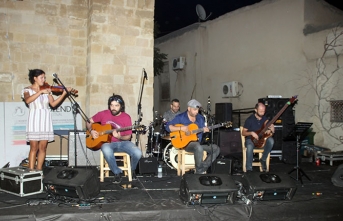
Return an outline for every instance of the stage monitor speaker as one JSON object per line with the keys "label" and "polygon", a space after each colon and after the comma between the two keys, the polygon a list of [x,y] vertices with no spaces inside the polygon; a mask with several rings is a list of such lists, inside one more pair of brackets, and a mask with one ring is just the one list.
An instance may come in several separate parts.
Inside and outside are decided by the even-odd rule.
{"label": "stage monitor speaker", "polygon": [[343,187],[343,164],[339,165],[332,177],[331,180],[334,185],[338,187]]}
{"label": "stage monitor speaker", "polygon": [[219,130],[220,131],[216,130],[214,134],[214,143],[216,143],[220,148],[220,155],[225,157],[234,154],[240,154],[241,156],[242,150],[241,137],[239,131]]}
{"label": "stage monitor speaker", "polygon": [[76,134],[76,157],[75,154],[75,135],[74,131],[70,131],[69,133],[68,150],[68,156],[69,166],[77,167],[80,166],[99,166],[100,164],[100,151],[102,150],[97,150],[95,151],[86,147],[86,132],[82,131],[78,131]]}
{"label": "stage monitor speaker", "polygon": [[291,200],[293,197],[297,188],[296,189],[296,184],[294,180],[290,178],[289,174],[277,173],[264,173],[250,172],[245,175],[247,181],[249,186],[249,194],[252,195],[252,199],[257,200]]}
{"label": "stage monitor speaker", "polygon": [[237,187],[235,183],[231,176],[220,174],[184,174],[181,180],[179,194],[181,200],[184,204],[189,205],[214,204],[233,204],[237,194]]}
{"label": "stage monitor speaker", "polygon": [[217,159],[212,163],[211,167],[208,168],[208,173],[222,174],[231,175],[232,173],[232,167],[233,163],[232,159],[228,159],[224,158],[222,159]]}
{"label": "stage monitor speaker", "polygon": [[215,117],[216,121],[221,123],[226,122],[232,122],[232,103],[216,103],[215,106]]}
{"label": "stage monitor speaker", "polygon": [[158,163],[157,158],[153,157],[148,157],[146,158],[142,158],[140,159],[136,169],[136,173],[139,174],[153,174],[157,175],[158,169]]}
{"label": "stage monitor speaker", "polygon": [[83,168],[54,167],[44,176],[43,183],[47,193],[55,195],[71,197],[72,198],[78,198],[82,200],[89,199],[96,197],[100,192],[100,182],[98,177],[99,171],[95,167]]}

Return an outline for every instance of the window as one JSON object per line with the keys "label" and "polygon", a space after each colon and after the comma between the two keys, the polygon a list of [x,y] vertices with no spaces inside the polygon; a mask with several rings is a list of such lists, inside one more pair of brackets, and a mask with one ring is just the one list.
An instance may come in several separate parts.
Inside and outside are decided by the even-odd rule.
{"label": "window", "polygon": [[330,121],[333,122],[343,122],[343,100],[332,100],[334,101],[330,101],[331,108]]}

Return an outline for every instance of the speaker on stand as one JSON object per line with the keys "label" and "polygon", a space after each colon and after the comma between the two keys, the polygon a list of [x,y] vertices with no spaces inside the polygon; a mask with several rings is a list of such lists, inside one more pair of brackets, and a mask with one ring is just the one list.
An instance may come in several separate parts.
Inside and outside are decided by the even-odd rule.
{"label": "speaker on stand", "polygon": [[215,106],[215,116],[216,122],[220,123],[225,122],[232,122],[232,103],[216,103]]}

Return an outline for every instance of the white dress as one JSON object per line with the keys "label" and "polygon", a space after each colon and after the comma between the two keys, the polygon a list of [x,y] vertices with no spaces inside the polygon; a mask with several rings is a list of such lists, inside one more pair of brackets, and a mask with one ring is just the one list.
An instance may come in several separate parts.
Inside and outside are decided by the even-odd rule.
{"label": "white dress", "polygon": [[[41,94],[38,98],[29,104],[29,114],[27,123],[26,128],[26,141],[35,140],[43,140],[54,141],[54,135],[51,114],[49,104],[48,94]],[[28,87],[25,87],[22,92],[22,97],[24,97],[24,92],[29,92],[30,96],[36,93],[35,91]]]}

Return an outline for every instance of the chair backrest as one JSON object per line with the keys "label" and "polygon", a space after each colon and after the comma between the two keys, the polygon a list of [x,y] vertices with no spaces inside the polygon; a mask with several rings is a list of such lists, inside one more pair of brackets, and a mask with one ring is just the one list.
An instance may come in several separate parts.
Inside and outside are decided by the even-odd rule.
{"label": "chair backrest", "polygon": [[240,126],[240,132],[242,145],[242,149],[244,152],[246,148],[245,147],[245,136],[242,135],[243,130],[243,126]]}

